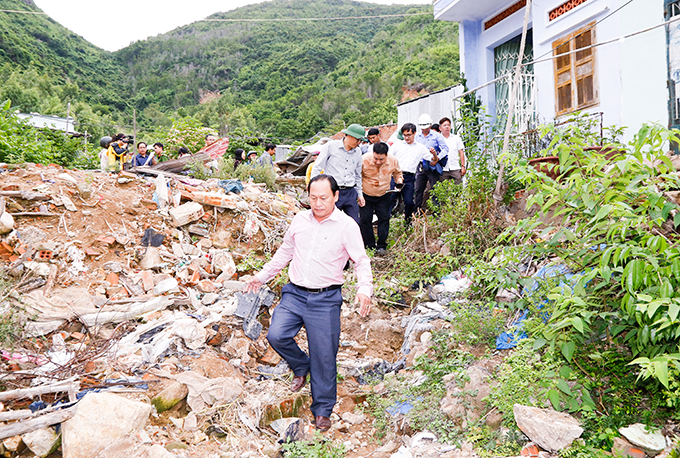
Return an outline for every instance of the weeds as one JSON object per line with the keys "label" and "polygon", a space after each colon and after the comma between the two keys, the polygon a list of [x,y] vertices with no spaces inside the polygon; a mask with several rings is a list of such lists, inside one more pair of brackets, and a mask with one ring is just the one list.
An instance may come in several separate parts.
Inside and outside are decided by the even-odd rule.
{"label": "weeds", "polygon": [[22,326],[18,321],[15,306],[11,304],[9,297],[12,291],[14,284],[8,276],[6,272],[0,271],[0,308],[2,311],[2,315],[0,318],[0,344],[4,347],[13,347],[19,341],[18,337],[24,332]]}
{"label": "weeds", "polygon": [[281,448],[286,457],[295,458],[344,458],[346,450],[343,444],[336,444],[331,441],[327,441],[322,434],[316,431],[314,440],[308,441],[297,441],[284,443]]}
{"label": "weeds", "polygon": [[241,164],[234,170],[232,161],[224,156],[219,163],[219,168],[215,170],[205,166],[201,161],[194,161],[189,163],[190,174],[195,178],[203,180],[214,178],[221,180],[233,179],[237,179],[244,183],[251,181],[258,183],[265,183],[270,190],[275,190],[276,173],[272,166],[246,163]]}

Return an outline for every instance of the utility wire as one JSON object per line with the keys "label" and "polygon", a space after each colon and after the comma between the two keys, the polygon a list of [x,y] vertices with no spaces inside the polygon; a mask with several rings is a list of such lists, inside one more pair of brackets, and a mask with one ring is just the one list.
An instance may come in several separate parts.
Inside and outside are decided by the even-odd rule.
{"label": "utility wire", "polygon": [[[610,13],[606,16],[602,18],[597,21],[591,26],[585,29],[580,33],[574,36],[559,46],[563,46],[568,43],[574,40],[603,22],[603,21],[607,19],[631,3],[634,0],[629,0],[618,8]],[[550,50],[535,59],[540,59],[553,52],[553,50]]]}
{"label": "utility wire", "polygon": [[[625,35],[605,41],[596,43],[589,46],[580,48],[564,53],[557,55],[553,55],[549,57],[545,57],[548,53],[544,54],[540,58],[521,64],[524,67],[538,63],[547,62],[562,57],[574,54],[583,51],[596,48],[604,45],[622,41],[628,38],[648,32],[663,26],[665,26],[675,22],[680,21],[680,16],[676,16],[676,17],[653,26]],[[476,91],[506,78],[512,74],[508,73],[465,92],[453,98],[453,100],[457,100]]]}
{"label": "utility wire", "polygon": [[[356,16],[338,17],[297,18],[255,18],[209,19],[208,18],[195,21],[198,22],[286,22],[309,21],[321,21],[328,20],[333,21],[359,19],[377,19],[384,18],[407,17],[427,15],[432,15],[432,12],[425,12],[421,13],[407,13],[399,14],[377,15]],[[31,14],[38,15],[47,15],[47,13],[43,12],[12,10],[0,10],[0,12],[9,13]]]}
{"label": "utility wire", "polygon": [[425,12],[421,13],[408,13],[400,14],[378,15],[358,16],[336,17],[303,18],[262,18],[250,19],[246,18],[230,19],[203,19],[196,22],[287,22],[310,21],[321,21],[328,20],[332,21],[356,19],[365,19],[386,18],[403,17],[429,15],[432,15],[432,12]]}

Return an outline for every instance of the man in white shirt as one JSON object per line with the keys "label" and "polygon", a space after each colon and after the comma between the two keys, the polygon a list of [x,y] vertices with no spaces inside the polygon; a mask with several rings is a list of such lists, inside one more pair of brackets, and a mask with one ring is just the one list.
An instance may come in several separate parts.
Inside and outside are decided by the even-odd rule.
{"label": "man in white shirt", "polygon": [[441,181],[453,179],[456,184],[462,184],[462,180],[467,170],[466,165],[466,161],[463,142],[460,136],[451,133],[452,122],[448,117],[444,117],[439,122],[442,136],[444,136],[449,147],[449,159],[443,169],[443,173],[441,177]]}
{"label": "man in white shirt", "polygon": [[415,209],[414,197],[415,185],[415,177],[418,166],[423,159],[430,161],[432,166],[433,156],[426,146],[415,141],[415,137],[417,128],[413,123],[406,123],[401,127],[401,131],[404,138],[403,142],[395,143],[390,150],[390,154],[397,158],[398,162],[403,174],[403,186],[401,190],[401,194],[404,200],[405,208],[405,221],[407,225],[411,224],[412,215]]}

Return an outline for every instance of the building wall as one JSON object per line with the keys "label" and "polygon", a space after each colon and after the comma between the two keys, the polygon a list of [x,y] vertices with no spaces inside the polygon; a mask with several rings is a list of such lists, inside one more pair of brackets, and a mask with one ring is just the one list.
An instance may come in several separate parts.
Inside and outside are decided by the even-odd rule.
{"label": "building wall", "polygon": [[[477,87],[495,78],[494,63],[494,50],[497,46],[522,33],[524,14],[524,8],[484,32],[483,30],[483,21],[465,21],[459,26],[461,53],[461,69],[465,74],[468,90]],[[495,117],[495,87],[493,84],[480,89],[477,93],[487,107],[487,114]],[[503,2],[497,10],[490,12],[486,20],[503,10],[517,0]],[[531,21],[528,28],[532,27]]]}
{"label": "building wall", "polygon": [[[596,48],[596,73],[599,103],[584,112],[604,112],[604,125],[628,126],[624,140],[630,140],[643,122],[657,122],[668,125],[668,92],[666,87],[667,71],[665,30],[661,27],[653,31]],[[521,33],[524,15],[524,8],[486,31],[482,31],[484,21],[511,5],[515,0],[505,1],[481,21],[463,21],[461,25],[461,66],[468,80],[468,88],[474,88],[494,78],[493,51],[496,46]],[[553,21],[548,21],[548,11],[562,4],[565,0],[534,0],[529,27],[533,29],[534,59],[552,55],[552,42],[592,22],[601,20],[624,4],[624,0],[589,0]],[[596,25],[596,40],[601,43],[663,22],[663,0],[648,0],[631,2],[621,10]],[[538,109],[540,122],[552,122],[555,118],[554,64],[552,60],[534,65],[534,70],[538,92]],[[490,85],[478,92],[491,115],[495,114],[494,85]]]}
{"label": "building wall", "polygon": [[[630,140],[643,122],[659,122],[666,125],[668,121],[667,108],[665,33],[663,27],[653,31],[596,48],[596,73],[599,96],[599,104],[583,111],[588,112],[602,112],[605,126],[629,126],[623,140]],[[612,0],[590,0],[568,13],[549,23],[547,12],[561,4],[562,0],[536,0],[534,4],[534,46],[535,58],[552,55],[552,43],[557,39],[577,30],[594,21],[601,21],[595,28],[597,42],[604,42],[663,22],[663,8],[660,1],[648,2],[633,2],[608,18],[604,19],[624,2]],[[549,121],[555,118],[554,61],[535,64],[535,72],[538,89],[539,112],[542,119]]]}

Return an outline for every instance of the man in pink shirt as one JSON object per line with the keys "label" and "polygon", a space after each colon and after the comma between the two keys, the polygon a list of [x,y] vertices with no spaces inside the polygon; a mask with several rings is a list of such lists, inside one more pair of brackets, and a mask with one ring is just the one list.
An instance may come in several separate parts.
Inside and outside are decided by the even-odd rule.
{"label": "man in pink shirt", "polygon": [[[270,262],[247,282],[247,292],[254,292],[277,274],[290,262],[289,273],[290,283],[283,287],[281,301],[274,311],[267,337],[270,344],[287,362],[294,374],[290,390],[299,391],[306,382],[307,373],[310,374],[312,397],[311,409],[317,429],[325,431],[331,427],[330,417],[337,398],[337,373],[336,362],[340,333],[340,313],[342,302],[343,267],[350,258],[354,261],[358,286],[355,303],[359,305],[359,314],[365,318],[371,311],[372,277],[370,260],[366,254],[359,228],[353,219],[335,207],[339,194],[339,186],[332,176],[321,174],[311,179],[308,188],[311,210],[301,212],[296,215],[286,233],[283,242]],[[302,351],[294,340],[303,325],[306,329],[308,341],[309,355]]]}

